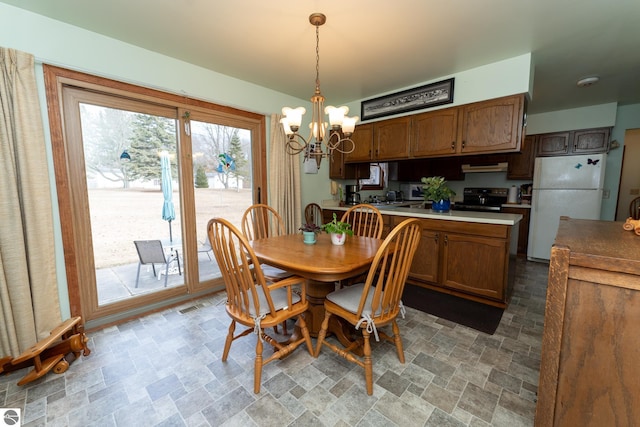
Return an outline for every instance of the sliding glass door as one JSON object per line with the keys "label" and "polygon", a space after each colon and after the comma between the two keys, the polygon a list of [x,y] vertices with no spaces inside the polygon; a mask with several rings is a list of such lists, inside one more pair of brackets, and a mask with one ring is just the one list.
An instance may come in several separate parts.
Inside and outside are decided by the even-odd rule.
{"label": "sliding glass door", "polygon": [[86,321],[133,311],[192,294],[223,288],[220,277],[206,234],[206,224],[211,217],[222,216],[239,226],[241,215],[258,197],[265,181],[264,158],[254,153],[264,153],[264,119],[256,115],[230,114],[236,111],[200,102],[195,105],[170,97],[153,98],[154,91],[125,84],[116,94],[107,84],[102,91],[76,84],[57,84],[61,101],[60,124],[64,138],[53,142],[65,252],[75,256],[66,259],[71,300],[77,290],[76,304],[72,301],[72,311],[84,316]]}

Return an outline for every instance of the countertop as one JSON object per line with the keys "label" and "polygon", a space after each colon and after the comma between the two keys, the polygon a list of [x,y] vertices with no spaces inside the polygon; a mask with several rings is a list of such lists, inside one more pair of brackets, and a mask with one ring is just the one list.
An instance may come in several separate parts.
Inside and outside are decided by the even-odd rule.
{"label": "countertop", "polygon": [[[377,204],[372,206],[376,206],[383,214],[401,216],[452,221],[458,221],[480,223],[506,225],[517,225],[523,217],[519,214],[513,214],[492,212],[459,211],[451,210],[445,213],[434,212],[432,209],[399,207],[391,204]],[[330,209],[340,211],[344,211],[348,210],[349,206],[323,206],[323,209]]]}
{"label": "countertop", "polygon": [[520,208],[531,209],[531,204],[520,204],[514,203],[516,204],[509,203],[501,205],[502,207],[511,208]]}

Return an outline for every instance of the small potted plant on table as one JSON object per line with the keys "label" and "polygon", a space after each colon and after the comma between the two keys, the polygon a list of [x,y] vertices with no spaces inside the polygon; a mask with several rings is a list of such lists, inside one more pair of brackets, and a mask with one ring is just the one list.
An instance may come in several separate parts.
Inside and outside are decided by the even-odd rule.
{"label": "small potted plant on table", "polygon": [[439,176],[432,177],[422,177],[420,181],[424,184],[422,188],[425,201],[432,201],[432,210],[436,212],[447,212],[450,208],[450,199],[457,194],[448,187],[444,178]]}
{"label": "small potted plant on table", "polygon": [[311,223],[306,223],[299,228],[303,235],[303,240],[305,244],[316,244],[316,235],[322,231],[322,228],[315,224]]}
{"label": "small potted plant on table", "polygon": [[346,239],[346,235],[353,235],[353,231],[351,229],[351,224],[344,222],[338,221],[335,213],[334,212],[332,221],[323,225],[322,229],[331,235],[331,240],[334,245],[343,245]]}

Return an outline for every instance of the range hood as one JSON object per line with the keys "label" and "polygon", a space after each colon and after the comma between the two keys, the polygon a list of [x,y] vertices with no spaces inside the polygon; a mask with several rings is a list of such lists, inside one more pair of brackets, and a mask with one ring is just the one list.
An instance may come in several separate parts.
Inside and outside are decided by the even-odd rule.
{"label": "range hood", "polygon": [[476,165],[464,164],[462,166],[462,172],[465,173],[488,172],[506,172],[508,168],[508,162],[500,162],[500,163],[480,165]]}

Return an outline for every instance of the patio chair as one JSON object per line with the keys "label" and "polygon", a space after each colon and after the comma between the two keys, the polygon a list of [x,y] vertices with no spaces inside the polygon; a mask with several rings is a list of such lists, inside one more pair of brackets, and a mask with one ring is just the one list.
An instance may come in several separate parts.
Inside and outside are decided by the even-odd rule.
{"label": "patio chair", "polygon": [[204,252],[208,256],[209,260],[212,260],[210,253],[211,251],[212,253],[212,248],[208,238],[208,236],[203,243],[198,247],[198,253],[202,253]]}
{"label": "patio chair", "polygon": [[[283,358],[295,350],[300,345],[305,343],[310,354],[313,355],[311,338],[303,316],[308,307],[303,277],[295,276],[270,284],[267,283],[257,258],[247,238],[229,222],[220,218],[214,218],[209,221],[207,228],[210,241],[225,284],[227,294],[226,311],[231,318],[222,356],[223,363],[227,360],[232,342],[253,332],[257,335],[254,368],[254,393],[260,393],[262,367],[270,362]],[[292,335],[289,341],[281,343],[265,333],[266,328],[273,327],[295,317],[303,337]],[[263,342],[273,346],[274,352],[263,360]],[[236,323],[243,325],[247,328],[235,335]],[[294,286],[299,286],[300,294],[294,292]],[[245,347],[240,348],[244,358]]]}
{"label": "patio chair", "polygon": [[[370,336],[372,332],[377,342],[380,337],[395,344],[397,355],[401,363],[405,361],[403,348],[399,330],[396,320],[398,314],[404,311],[400,300],[404,289],[406,279],[421,236],[420,220],[413,218],[404,221],[390,232],[377,252],[371,266],[365,282],[337,290],[327,295],[324,303],[325,315],[317,340],[314,357],[318,357],[322,344],[347,360],[364,368],[367,393],[373,395],[373,372],[371,355]],[[362,331],[362,340],[363,358],[358,358],[353,354],[354,346],[341,348],[325,339],[330,319],[334,314]],[[392,326],[393,337],[378,329],[389,324]]]}
{"label": "patio chair", "polygon": [[169,267],[173,260],[177,262],[178,271],[181,276],[181,269],[179,257],[177,251],[171,251],[171,253],[166,255],[161,240],[139,240],[134,242],[139,258],[135,288],[138,287],[141,266],[150,264],[152,266],[154,277],[158,277],[155,267],[155,264],[165,264],[165,280],[164,287],[167,287]]}

